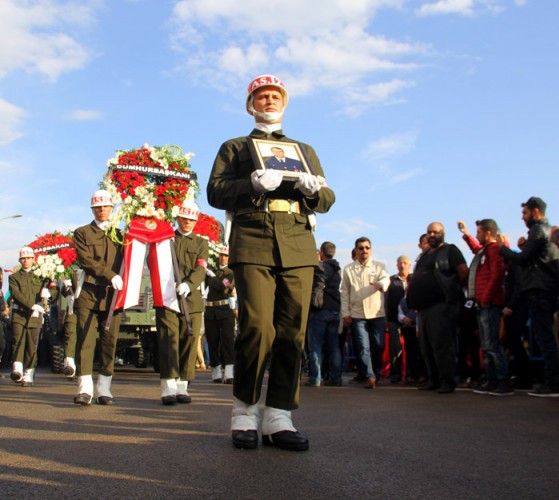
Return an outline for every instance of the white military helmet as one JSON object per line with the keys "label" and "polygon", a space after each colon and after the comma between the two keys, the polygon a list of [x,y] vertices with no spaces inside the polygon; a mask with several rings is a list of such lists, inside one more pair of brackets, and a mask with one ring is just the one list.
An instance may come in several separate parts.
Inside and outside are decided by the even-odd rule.
{"label": "white military helmet", "polygon": [[19,254],[19,259],[30,257],[34,258],[34,252],[32,248],[28,246],[25,246],[21,248]]}
{"label": "white military helmet", "polygon": [[251,111],[252,104],[253,92],[259,88],[269,86],[276,87],[281,93],[283,97],[284,103],[284,110],[287,106],[288,102],[288,93],[286,88],[284,84],[280,79],[275,76],[271,75],[261,75],[254,79],[249,85],[247,89],[246,105],[246,109],[248,113],[252,115],[252,109]]}
{"label": "white military helmet", "polygon": [[94,192],[91,198],[90,208],[104,206],[114,206],[112,195],[108,191],[100,189]]}
{"label": "white military helmet", "polygon": [[193,220],[198,220],[200,212],[198,205],[194,201],[190,200],[185,200],[181,205],[178,212],[177,216],[180,217]]}
{"label": "white military helmet", "polygon": [[229,255],[229,247],[226,245],[222,245],[224,244],[220,245],[219,246],[219,254],[228,255]]}

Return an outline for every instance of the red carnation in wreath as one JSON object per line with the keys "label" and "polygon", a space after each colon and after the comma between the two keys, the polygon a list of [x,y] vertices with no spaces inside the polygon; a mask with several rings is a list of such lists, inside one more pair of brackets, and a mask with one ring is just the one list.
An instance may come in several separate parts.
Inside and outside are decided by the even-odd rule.
{"label": "red carnation in wreath", "polygon": [[54,281],[60,279],[70,279],[77,268],[77,253],[75,248],[75,244],[72,231],[65,235],[58,231],[54,231],[38,237],[27,245],[33,249],[36,259],[34,274],[42,278],[48,278]]}
{"label": "red carnation in wreath", "polygon": [[193,232],[198,235],[203,237],[209,240],[209,258],[208,258],[210,266],[217,269],[219,261],[218,259],[219,255],[219,242],[222,231],[222,227],[216,218],[206,214],[200,213],[199,217]]}

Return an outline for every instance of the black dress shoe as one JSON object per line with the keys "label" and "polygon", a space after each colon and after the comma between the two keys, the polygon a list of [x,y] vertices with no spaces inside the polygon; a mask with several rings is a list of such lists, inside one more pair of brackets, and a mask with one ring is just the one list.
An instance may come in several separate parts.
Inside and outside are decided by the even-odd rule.
{"label": "black dress shoe", "polygon": [[225,379],[224,383],[229,385],[233,384],[234,380],[233,378],[228,378],[226,379]]}
{"label": "black dress shoe", "polygon": [[22,373],[14,371],[13,370],[10,375],[11,380],[17,383],[22,382],[23,377]]}
{"label": "black dress shoe", "polygon": [[213,379],[213,383],[221,383],[224,381],[220,378],[215,378],[217,379]]}
{"label": "black dress shoe", "polygon": [[66,366],[63,371],[64,375],[69,378],[74,376],[75,374],[75,370],[74,368],[70,366]]}
{"label": "black dress shoe", "polygon": [[22,387],[31,387],[33,386],[33,382],[29,381],[22,381],[21,384]]}
{"label": "black dress shoe", "polygon": [[256,430],[248,430],[244,431],[240,430],[232,430],[232,438],[233,446],[240,449],[256,449],[258,446],[258,435]]}
{"label": "black dress shoe", "polygon": [[427,381],[417,387],[418,390],[427,391],[433,391],[439,389],[440,385],[434,384],[428,381]]}
{"label": "black dress shoe", "polygon": [[276,446],[282,449],[294,451],[305,451],[309,449],[309,440],[297,431],[281,431],[268,435],[264,435],[262,438],[264,445],[272,446]]}
{"label": "black dress shoe", "polygon": [[91,404],[92,400],[92,396],[88,394],[84,393],[81,393],[74,397],[74,403],[78,405],[87,406]]}
{"label": "black dress shoe", "polygon": [[338,382],[328,380],[324,382],[325,387],[326,386],[333,387],[341,387],[342,385],[342,381],[336,381]]}
{"label": "black dress shoe", "polygon": [[440,394],[447,394],[452,393],[455,391],[455,387],[454,386],[449,384],[443,383],[440,387],[437,392]]}
{"label": "black dress shoe", "polygon": [[186,404],[191,403],[192,399],[191,396],[187,395],[177,395],[176,398],[177,403],[184,404]]}
{"label": "black dress shoe", "polygon": [[100,405],[112,405],[114,402],[113,398],[111,397],[104,396],[100,396],[96,398],[96,403]]}
{"label": "black dress shoe", "polygon": [[168,395],[170,396],[165,396],[161,398],[162,404],[165,405],[176,405],[177,403],[177,397],[174,395]]}

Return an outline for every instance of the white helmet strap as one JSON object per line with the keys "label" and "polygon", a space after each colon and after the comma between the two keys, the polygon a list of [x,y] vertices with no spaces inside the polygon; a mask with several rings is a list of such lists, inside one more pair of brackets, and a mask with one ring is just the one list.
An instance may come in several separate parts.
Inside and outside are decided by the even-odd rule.
{"label": "white helmet strap", "polygon": [[249,111],[252,115],[260,118],[267,122],[272,123],[278,120],[283,116],[284,112],[259,112],[255,110],[252,104],[251,104],[249,108]]}

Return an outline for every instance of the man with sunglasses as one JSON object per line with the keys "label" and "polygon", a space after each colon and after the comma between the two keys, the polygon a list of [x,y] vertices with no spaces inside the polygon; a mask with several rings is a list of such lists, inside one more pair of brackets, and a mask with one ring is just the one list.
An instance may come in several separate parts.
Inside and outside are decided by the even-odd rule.
{"label": "man with sunglasses", "polygon": [[341,310],[344,326],[351,327],[353,339],[356,343],[359,372],[352,382],[364,382],[366,388],[373,389],[380,375],[385,339],[386,323],[383,300],[383,293],[388,289],[390,282],[390,277],[384,264],[371,259],[371,241],[365,237],[360,237],[355,241],[356,259],[343,270],[341,294]]}

